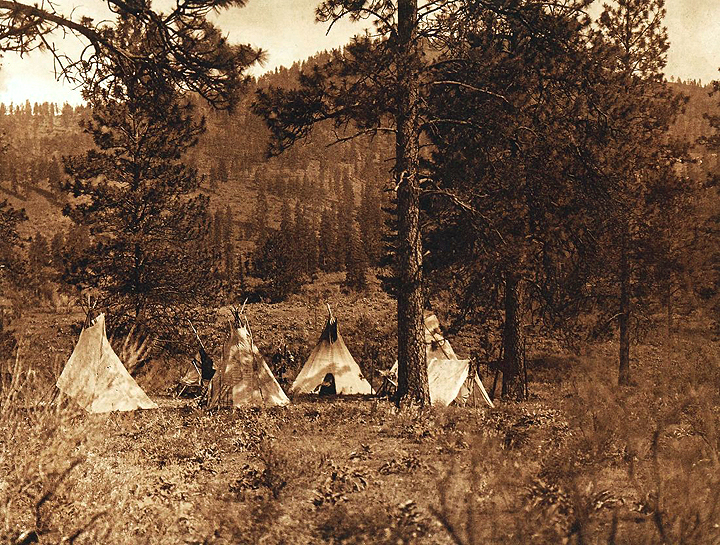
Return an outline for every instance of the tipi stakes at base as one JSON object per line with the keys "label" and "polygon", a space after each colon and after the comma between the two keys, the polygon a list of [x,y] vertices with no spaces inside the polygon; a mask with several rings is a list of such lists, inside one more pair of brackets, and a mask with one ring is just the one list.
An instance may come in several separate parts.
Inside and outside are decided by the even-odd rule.
{"label": "tipi stakes at base", "polygon": [[152,409],[157,407],[139,386],[129,373],[112,348],[107,338],[104,314],[99,314],[96,318],[87,320],[76,345],[56,384],[59,390],[75,400],[78,404],[89,412],[98,413],[116,411],[130,411],[138,409]]}
{"label": "tipi stakes at base", "polygon": [[298,393],[310,393],[319,391],[332,381],[336,394],[373,394],[372,386],[364,377],[360,368],[352,356],[344,342],[338,330],[337,321],[330,311],[323,330],[318,341],[305,364],[293,383],[290,391]]}

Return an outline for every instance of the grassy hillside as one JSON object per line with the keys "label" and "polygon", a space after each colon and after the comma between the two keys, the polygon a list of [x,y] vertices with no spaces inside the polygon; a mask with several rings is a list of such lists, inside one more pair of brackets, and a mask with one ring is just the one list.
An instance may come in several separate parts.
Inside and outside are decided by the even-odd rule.
{"label": "grassy hillside", "polygon": [[50,198],[45,194],[30,188],[23,196],[0,186],[0,200],[7,200],[15,209],[24,209],[28,217],[28,221],[19,224],[19,233],[24,237],[31,237],[38,231],[50,239],[58,230],[67,231],[71,225],[70,220],[62,215],[62,204],[57,200]]}

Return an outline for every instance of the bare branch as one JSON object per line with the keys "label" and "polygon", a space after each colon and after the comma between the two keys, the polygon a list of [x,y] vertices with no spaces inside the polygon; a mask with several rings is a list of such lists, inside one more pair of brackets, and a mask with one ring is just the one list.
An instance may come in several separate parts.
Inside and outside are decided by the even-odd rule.
{"label": "bare branch", "polygon": [[480,88],[463,82],[451,80],[442,80],[438,81],[431,82],[431,85],[453,85],[491,96],[492,96],[501,100],[510,106],[510,103],[506,97],[504,96],[484,88]]}

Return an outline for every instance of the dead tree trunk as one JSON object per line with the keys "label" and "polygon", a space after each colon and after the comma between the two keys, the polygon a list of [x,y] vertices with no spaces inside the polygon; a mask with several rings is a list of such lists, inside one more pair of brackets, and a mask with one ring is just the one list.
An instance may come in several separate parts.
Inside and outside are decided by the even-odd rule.
{"label": "dead tree trunk", "polygon": [[397,395],[398,405],[406,402],[426,405],[430,403],[424,340],[422,277],[422,243],[419,222],[419,184],[418,177],[419,155],[419,80],[415,61],[418,47],[416,36],[417,14],[417,0],[399,0],[398,5],[398,38],[399,58],[406,60],[398,65],[398,111],[396,115],[396,172],[398,216],[398,305],[398,386]]}

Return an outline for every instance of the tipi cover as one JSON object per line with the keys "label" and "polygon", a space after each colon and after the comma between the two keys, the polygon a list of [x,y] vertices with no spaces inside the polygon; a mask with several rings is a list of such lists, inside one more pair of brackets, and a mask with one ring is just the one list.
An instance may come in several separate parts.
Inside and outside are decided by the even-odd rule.
{"label": "tipi cover", "polygon": [[312,351],[307,361],[293,383],[291,390],[300,393],[311,393],[323,382],[327,374],[333,374],[336,394],[369,394],[373,392],[371,385],[364,377],[358,365],[353,358],[345,344],[338,330],[337,320],[330,313],[318,342]]}
{"label": "tipi cover", "polygon": [[[483,399],[490,407],[494,406],[477,375],[474,381],[467,381],[469,370],[469,360],[459,360],[450,343],[441,333],[439,321],[435,314],[426,312],[424,321],[425,327],[425,338],[429,388],[431,404],[436,405],[446,406],[455,401],[462,403],[473,392],[479,390]],[[396,362],[389,374],[397,380],[398,368]]]}
{"label": "tipi cover", "polygon": [[111,347],[106,335],[105,318],[104,314],[100,314],[83,329],[77,343],[56,384],[58,388],[89,412],[98,413],[116,411],[129,411],[137,409],[152,409],[158,407],[148,397],[131,376]]}
{"label": "tipi cover", "polygon": [[438,406],[448,406],[457,398],[459,393],[467,378],[469,369],[469,360],[447,359],[440,359],[434,358],[428,361],[428,379],[431,404]]}
{"label": "tipi cover", "polygon": [[220,369],[213,380],[212,385],[212,404],[229,405],[240,407],[245,405],[268,406],[286,405],[289,400],[263,359],[249,332],[249,328],[239,322],[239,317],[236,317],[236,324],[230,323],[228,335],[224,344]]}

